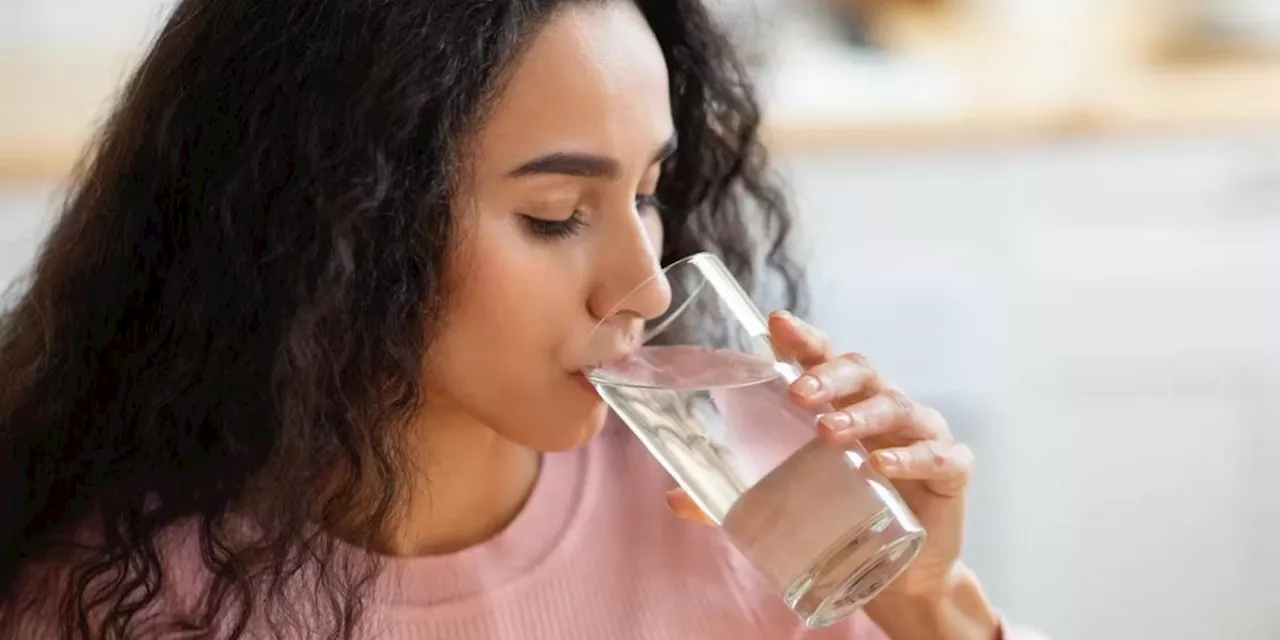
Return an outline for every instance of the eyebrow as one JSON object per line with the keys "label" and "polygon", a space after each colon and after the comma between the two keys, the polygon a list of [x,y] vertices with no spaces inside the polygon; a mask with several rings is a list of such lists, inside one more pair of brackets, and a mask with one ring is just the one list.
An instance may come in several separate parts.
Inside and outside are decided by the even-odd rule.
{"label": "eyebrow", "polygon": [[[611,157],[585,153],[571,152],[558,152],[538,157],[525,163],[506,174],[510,179],[536,175],[552,174],[586,178],[613,178],[621,174],[621,166],[618,160]],[[677,147],[677,138],[673,133],[652,156],[651,164],[661,163],[673,155]]]}

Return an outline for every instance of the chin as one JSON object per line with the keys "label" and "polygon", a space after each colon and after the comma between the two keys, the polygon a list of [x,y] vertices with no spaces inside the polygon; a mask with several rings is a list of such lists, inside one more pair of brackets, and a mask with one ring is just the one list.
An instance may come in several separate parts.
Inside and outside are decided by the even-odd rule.
{"label": "chin", "polygon": [[609,408],[603,401],[599,401],[586,412],[573,416],[565,416],[560,420],[542,425],[536,432],[536,443],[525,443],[532,448],[544,452],[558,452],[569,451],[586,446],[602,431],[609,413]]}

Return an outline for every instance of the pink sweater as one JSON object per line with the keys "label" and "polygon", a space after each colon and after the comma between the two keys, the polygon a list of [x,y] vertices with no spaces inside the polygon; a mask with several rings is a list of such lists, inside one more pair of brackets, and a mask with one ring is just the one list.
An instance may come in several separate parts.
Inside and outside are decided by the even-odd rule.
{"label": "pink sweater", "polygon": [[[717,531],[678,520],[666,510],[662,494],[674,484],[625,428],[611,424],[591,446],[576,452],[546,455],[539,480],[524,508],[504,531],[485,543],[451,555],[391,561],[366,612],[369,637],[384,640],[523,640],[730,639],[883,640],[887,637],[865,616],[857,613],[836,626],[816,631],[807,630]],[[1036,635],[1009,629],[1004,634],[1008,640],[1029,640]],[[188,575],[193,566],[184,566],[174,573]]]}

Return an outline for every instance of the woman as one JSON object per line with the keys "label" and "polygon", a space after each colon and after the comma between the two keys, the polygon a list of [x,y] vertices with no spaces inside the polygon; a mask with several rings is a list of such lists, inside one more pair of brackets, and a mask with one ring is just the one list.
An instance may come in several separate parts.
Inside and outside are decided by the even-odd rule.
{"label": "woman", "polygon": [[[606,407],[582,380],[578,337],[663,263],[706,249],[718,252],[749,287],[782,282],[791,307],[798,302],[799,271],[785,251],[790,222],[777,191],[765,180],[758,111],[741,69],[697,1],[411,0],[185,0],[122,95],[19,299],[4,320],[0,361],[0,630],[15,638],[720,638],[996,638],[1005,632],[971,572],[958,562],[970,451],[949,437],[942,417],[896,393],[856,356],[833,357],[822,334],[784,313],[772,317],[777,346],[811,370],[792,390],[798,403],[844,407],[823,419],[826,438],[865,438],[931,534],[926,552],[862,615],[809,634],[714,532],[667,516],[657,497],[671,482],[623,430],[606,423]],[[678,491],[668,499],[677,514],[699,517]],[[664,303],[656,294],[630,312],[652,316]]]}

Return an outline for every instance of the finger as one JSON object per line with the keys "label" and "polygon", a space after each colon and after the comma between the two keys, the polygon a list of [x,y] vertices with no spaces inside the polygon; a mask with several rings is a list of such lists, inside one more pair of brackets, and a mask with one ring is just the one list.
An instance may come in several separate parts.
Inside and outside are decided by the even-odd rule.
{"label": "finger", "polygon": [[777,311],[769,316],[769,330],[774,349],[779,359],[794,361],[806,369],[831,359],[833,354],[829,338],[822,332],[786,311]]}
{"label": "finger", "polygon": [[832,441],[841,442],[857,441],[880,436],[891,435],[907,441],[924,440],[950,440],[949,426],[944,416],[935,409],[917,403],[897,389],[888,389],[872,397],[819,417],[820,433]]}
{"label": "finger", "polygon": [[846,354],[827,361],[810,368],[790,386],[790,391],[800,404],[814,409],[828,403],[853,403],[878,393],[885,387],[885,382],[869,364],[865,357],[859,354]]}
{"label": "finger", "polygon": [[676,516],[688,521],[707,526],[716,526],[715,522],[701,510],[687,494],[681,489],[677,488],[667,492],[666,496],[667,506]]}
{"label": "finger", "polygon": [[921,480],[927,488],[943,497],[956,497],[962,495],[969,482],[974,462],[972,450],[966,445],[958,441],[928,440],[902,447],[879,450],[871,454],[872,463],[878,471],[891,480]]}

